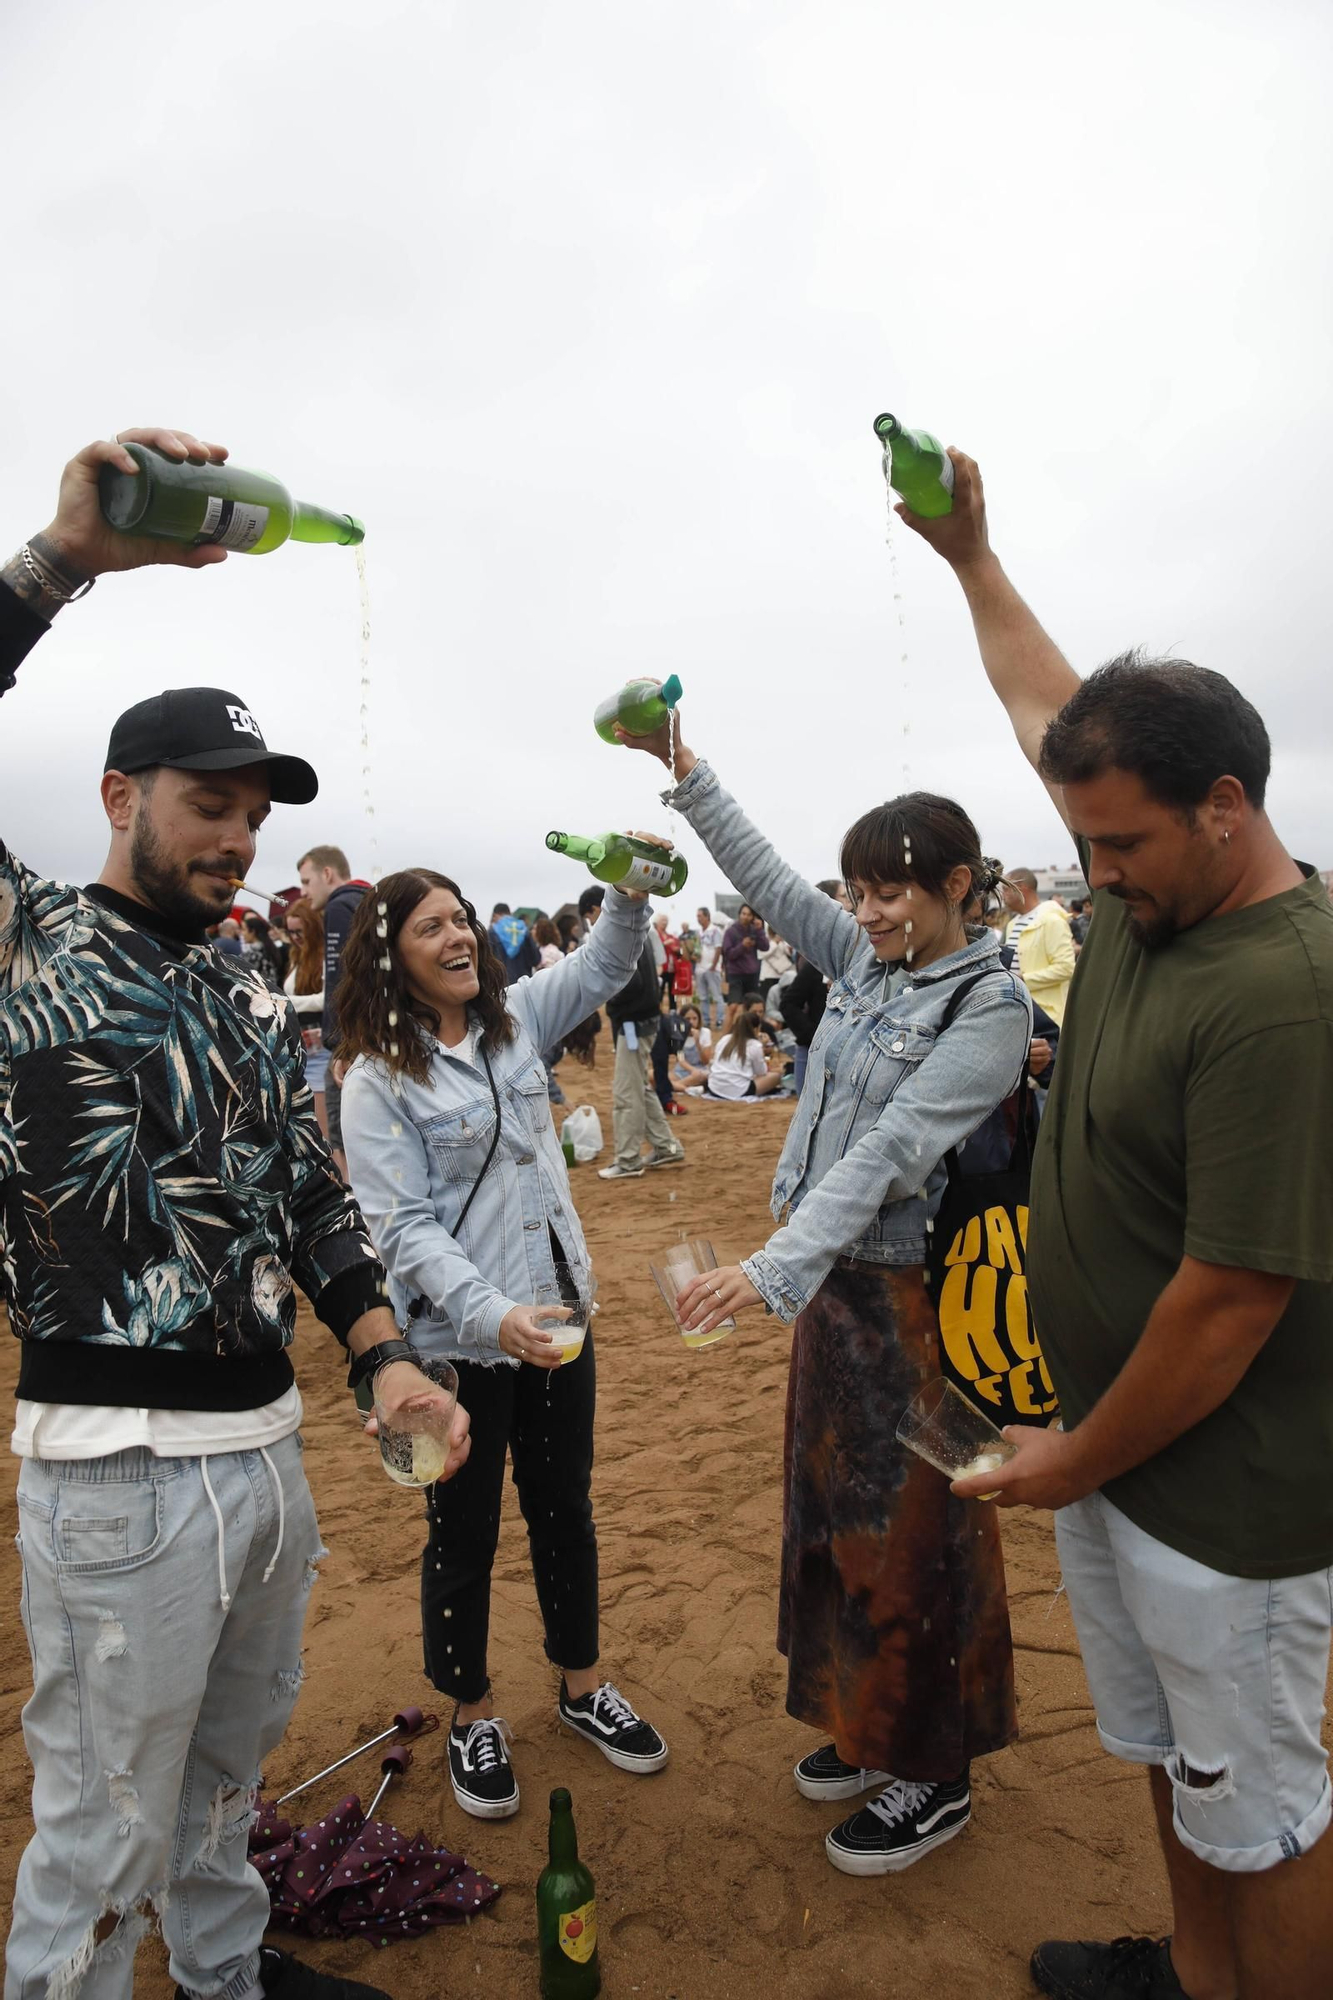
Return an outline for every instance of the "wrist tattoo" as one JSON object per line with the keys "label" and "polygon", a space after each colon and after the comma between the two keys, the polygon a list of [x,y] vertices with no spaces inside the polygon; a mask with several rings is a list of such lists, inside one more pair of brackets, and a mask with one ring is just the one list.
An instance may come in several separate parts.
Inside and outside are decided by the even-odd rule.
{"label": "wrist tattoo", "polygon": [[70,563],[63,550],[47,534],[38,534],[0,569],[0,578],[31,611],[49,623],[65,605],[91,588],[95,579]]}

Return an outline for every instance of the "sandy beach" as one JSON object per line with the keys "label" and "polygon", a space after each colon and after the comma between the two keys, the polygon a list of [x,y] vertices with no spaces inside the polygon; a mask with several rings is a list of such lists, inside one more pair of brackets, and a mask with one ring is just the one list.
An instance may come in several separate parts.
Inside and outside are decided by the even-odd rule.
{"label": "sandy beach", "polygon": [[[973,1768],[973,1821],[963,1835],[904,1874],[865,1882],[838,1875],[824,1859],[823,1834],[850,1807],[817,1807],[796,1795],[789,1770],[815,1739],[784,1713],[785,1667],[773,1648],[782,1417],[789,1333],[755,1314],[713,1349],[687,1354],[647,1271],[651,1252],[683,1234],[710,1237],[724,1261],[752,1250],[766,1234],[768,1188],[791,1106],[687,1103],[677,1131],[690,1156],[685,1169],[609,1186],[585,1166],[573,1178],[600,1279],[597,1499],[605,1669],[661,1728],[673,1751],[666,1771],[645,1781],[625,1777],[556,1724],[554,1676],[545,1662],[521,1519],[510,1489],[496,1574],[490,1660],[499,1711],[512,1723],[523,1807],[509,1823],[474,1822],[459,1812],[442,1770],[442,1735],[427,1739],[387,1811],[409,1833],[421,1827],[505,1885],[492,1913],[390,1950],[299,1941],[310,1960],[413,2000],[472,1993],[517,2000],[537,1993],[533,1884],[545,1856],[547,1791],[556,1783],[571,1788],[582,1854],[597,1878],[604,1991],[613,2000],[811,2000],[948,1994],[951,2000],[1006,2000],[1030,1993],[1027,1954],[1040,1938],[1168,1929],[1169,1909],[1142,1777],[1100,1751],[1046,1517],[1013,1509],[1003,1519],[1023,1733],[1017,1746]],[[408,1701],[449,1714],[421,1675],[417,1586],[421,1504],[385,1480],[373,1447],[361,1441],[333,1342],[303,1308],[296,1360],[306,1411],[307,1461],[329,1550],[306,1627],[306,1681],[289,1734],[265,1776],[274,1795],[380,1728]],[[4,1635],[0,1691],[10,1752],[1,1775],[4,1911],[29,1825],[30,1774],[17,1727],[30,1669],[18,1617],[12,1460],[3,1548]],[[562,1065],[566,1095],[598,1105],[609,1140],[610,1055],[605,1034],[597,1071]],[[173,1991],[159,1941],[141,1947],[136,1993],[163,2000]],[[0,1343],[5,1388],[12,1391],[18,1348]],[[314,1818],[339,1795],[337,1779],[312,1795]]]}

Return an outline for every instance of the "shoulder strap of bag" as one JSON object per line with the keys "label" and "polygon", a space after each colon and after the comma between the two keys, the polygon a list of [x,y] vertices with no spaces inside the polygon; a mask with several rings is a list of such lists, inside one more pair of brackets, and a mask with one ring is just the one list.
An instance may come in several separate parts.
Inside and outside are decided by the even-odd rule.
{"label": "shoulder strap of bag", "polygon": [[[1015,1142],[1010,1162],[1011,1169],[1026,1171],[1030,1169],[1031,1153],[1031,1136],[1028,1126],[1028,1107],[1026,1101],[1027,1060],[1025,1056],[1018,1087],[1025,1097],[1020,1101]],[[994,974],[991,968],[976,973],[958,983],[949,998],[936,1036],[942,1035],[956,1018],[963,1002],[970,992]],[[950,1148],[944,1158],[951,1186],[961,1177],[957,1148]]]}

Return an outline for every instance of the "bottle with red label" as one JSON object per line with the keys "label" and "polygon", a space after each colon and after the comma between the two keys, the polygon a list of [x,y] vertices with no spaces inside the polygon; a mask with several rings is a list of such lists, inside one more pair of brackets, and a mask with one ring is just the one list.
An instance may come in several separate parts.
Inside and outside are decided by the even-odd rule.
{"label": "bottle with red label", "polygon": [[579,1860],[570,1792],[559,1787],[550,1794],[549,1859],[538,1880],[536,1891],[541,2000],[591,2000],[601,1992],[594,1885],[591,1873]]}

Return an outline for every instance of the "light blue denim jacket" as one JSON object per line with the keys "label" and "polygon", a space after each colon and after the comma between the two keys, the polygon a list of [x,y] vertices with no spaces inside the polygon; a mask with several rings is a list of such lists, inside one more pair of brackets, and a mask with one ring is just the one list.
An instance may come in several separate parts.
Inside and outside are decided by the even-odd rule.
{"label": "light blue denim jacket", "polygon": [[[342,1098],[342,1132],[352,1180],[361,1211],[387,1269],[395,1313],[419,1351],[448,1359],[519,1365],[499,1349],[499,1325],[512,1306],[560,1302],[550,1238],[552,1229],[580,1280],[588,1275],[588,1254],[551,1115],[542,1050],[550,1048],[625,985],[638,963],[649,925],[649,906],[609,889],[598,921],[581,948],[551,967],[514,983],[506,997],[516,1036],[490,1058],[502,1107],[499,1146],[457,1235],[459,1214],[486,1158],[494,1131],[494,1103],[480,1055],[475,1064],[452,1055],[436,1041],[428,1081],[420,1085],[360,1056],[348,1071]],[[413,1319],[407,1303],[419,1296],[432,1303]]]}
{"label": "light blue denim jacket", "polygon": [[[728,879],[753,907],[831,980],[826,1011],[810,1048],[805,1084],[779,1161],[772,1195],[772,1214],[788,1219],[742,1267],[773,1312],[789,1322],[809,1302],[840,1255],[886,1265],[922,1265],[927,1255],[927,1221],[938,1209],[946,1178],[943,1157],[981,1125],[1020,1080],[1031,1035],[1031,1006],[1026,990],[1000,963],[998,942],[990,935],[915,973],[889,998],[889,974],[851,915],[788,867],[701,760],[675,791],[662,796],[688,819]],[[967,995],[944,1036],[938,1031],[957,983],[980,972],[993,973]]]}

